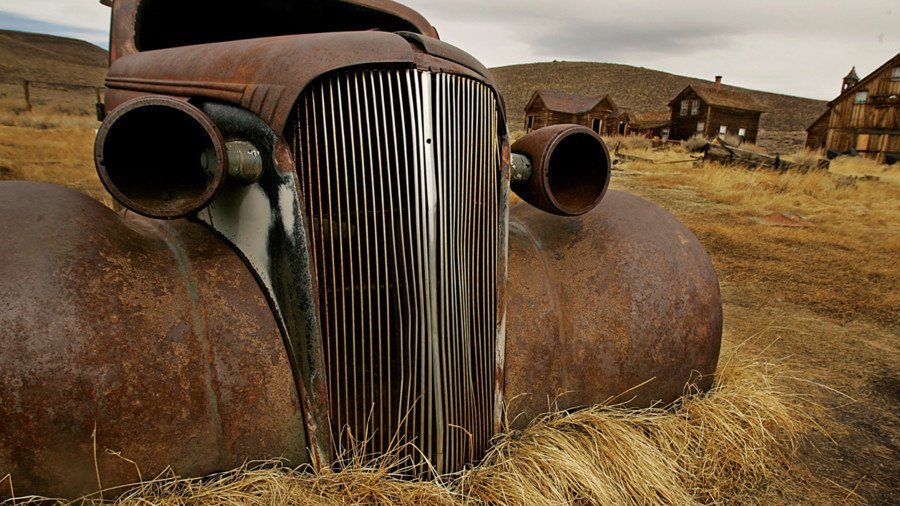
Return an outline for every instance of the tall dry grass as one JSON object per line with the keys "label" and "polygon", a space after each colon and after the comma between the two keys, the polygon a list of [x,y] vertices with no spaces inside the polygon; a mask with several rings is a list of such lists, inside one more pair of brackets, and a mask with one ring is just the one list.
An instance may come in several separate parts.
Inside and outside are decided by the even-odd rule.
{"label": "tall dry grass", "polygon": [[[29,180],[59,184],[82,192],[106,204],[111,205],[111,198],[102,185],[94,167],[93,146],[96,129],[99,124],[95,119],[85,116],[68,116],[56,114],[29,113],[21,114],[22,118],[11,121],[16,126],[4,126],[5,118],[18,117],[10,111],[0,112],[0,180]],[[50,126],[35,124],[48,121]]]}
{"label": "tall dry grass", "polygon": [[[633,411],[619,406],[599,406],[571,413],[552,413],[532,422],[527,428],[499,435],[480,466],[423,483],[406,480],[397,474],[403,463],[388,457],[371,464],[352,458],[340,472],[287,468],[277,462],[250,464],[234,471],[196,479],[164,477],[142,484],[113,501],[118,505],[293,504],[501,505],[644,504],[732,504],[765,501],[765,497],[789,498],[796,483],[811,477],[797,464],[796,449],[805,436],[817,428],[817,408],[810,402],[791,393],[785,368],[770,363],[724,360],[711,393],[689,392],[673,406]],[[98,496],[82,499],[87,504],[102,503]]]}
{"label": "tall dry grass", "polygon": [[[896,261],[900,253],[900,182],[896,179],[900,169],[878,165],[868,159],[843,157],[833,161],[831,171],[790,172],[782,173],[709,164],[701,167],[631,162],[625,169],[640,173],[638,181],[619,180],[644,193],[665,200],[671,191],[692,192],[690,207],[673,201],[671,208],[697,234],[713,258],[720,276],[731,277],[749,288],[765,291],[774,297],[811,308],[821,315],[842,323],[861,317],[895,326],[900,324],[900,290],[896,290],[896,280],[900,278],[900,266]],[[788,229],[760,224],[758,219],[774,213],[787,213],[799,216],[806,228]],[[852,177],[874,173],[880,180],[857,179]]]}

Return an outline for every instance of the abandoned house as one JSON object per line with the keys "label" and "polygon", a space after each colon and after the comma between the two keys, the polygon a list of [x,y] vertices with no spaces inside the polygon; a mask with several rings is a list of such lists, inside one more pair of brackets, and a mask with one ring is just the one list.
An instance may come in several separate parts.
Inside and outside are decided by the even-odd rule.
{"label": "abandoned house", "polygon": [[883,163],[891,163],[900,159],[900,67],[900,52],[880,67],[862,79],[858,78],[854,68],[843,80],[840,95],[828,104],[829,110],[808,128],[807,148],[824,148],[835,153],[843,153],[854,150],[861,155]]}
{"label": "abandoned house", "polygon": [[669,137],[671,121],[671,114],[669,110],[663,110],[659,111],[653,111],[639,114],[636,119],[631,125],[631,129],[632,133],[649,138],[657,138],[667,140]]}
{"label": "abandoned house", "polygon": [[671,117],[670,138],[674,140],[685,140],[695,135],[700,135],[707,138],[729,135],[741,136],[746,142],[756,143],[761,115],[764,111],[747,93],[721,87],[721,76],[716,76],[715,86],[703,85],[689,85],[670,102]]}
{"label": "abandoned house", "polygon": [[621,113],[608,95],[587,97],[551,90],[537,90],[532,96],[525,108],[525,132],[529,133],[542,127],[558,124],[576,124],[583,125],[599,133],[606,133],[609,121],[613,123],[615,129],[620,128],[620,123],[624,123],[623,127],[627,129],[627,116],[619,117]]}

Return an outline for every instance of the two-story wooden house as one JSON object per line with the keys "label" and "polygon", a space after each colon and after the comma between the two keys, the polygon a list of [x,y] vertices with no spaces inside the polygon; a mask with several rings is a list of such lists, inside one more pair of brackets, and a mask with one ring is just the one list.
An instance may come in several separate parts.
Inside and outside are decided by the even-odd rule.
{"label": "two-story wooden house", "polygon": [[[616,116],[619,110],[608,95],[586,97],[553,90],[539,90],[534,93],[526,106],[525,133],[530,132],[546,126],[558,124],[576,124],[583,125],[599,133],[606,133],[608,119],[611,115]],[[615,120],[618,127],[619,120]]]}
{"label": "two-story wooden house", "polygon": [[[844,80],[841,94],[829,104],[829,111],[822,117],[827,117],[827,131],[824,146],[827,150],[842,154],[852,149],[862,155],[882,163],[900,160],[900,52],[877,69],[862,79],[856,80],[855,68]],[[810,134],[806,146],[821,147],[821,139],[817,145],[815,137],[821,138],[824,118],[820,118],[808,130]]]}
{"label": "two-story wooden house", "polygon": [[748,94],[721,86],[721,76],[716,76],[716,85],[689,85],[668,104],[671,110],[671,122],[669,138],[675,140],[685,140],[695,135],[700,135],[706,138],[712,138],[718,135],[734,135],[742,137],[747,142],[755,143],[758,135],[760,118],[764,110]]}

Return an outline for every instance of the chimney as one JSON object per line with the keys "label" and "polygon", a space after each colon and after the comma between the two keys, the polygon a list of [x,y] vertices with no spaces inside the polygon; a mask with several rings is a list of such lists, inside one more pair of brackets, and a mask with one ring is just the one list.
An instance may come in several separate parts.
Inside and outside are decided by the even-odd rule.
{"label": "chimney", "polygon": [[715,76],[715,79],[716,91],[720,91],[721,87],[722,76]]}

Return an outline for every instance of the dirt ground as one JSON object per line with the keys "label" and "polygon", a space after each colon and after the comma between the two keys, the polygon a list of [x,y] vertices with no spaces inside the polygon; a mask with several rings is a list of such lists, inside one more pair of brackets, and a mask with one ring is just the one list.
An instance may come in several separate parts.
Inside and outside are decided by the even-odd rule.
{"label": "dirt ground", "polygon": [[[673,212],[696,233],[710,253],[719,274],[725,305],[725,351],[788,364],[795,372],[794,392],[825,407],[826,416],[821,419],[822,430],[812,432],[808,442],[798,450],[813,479],[798,479],[797,490],[782,502],[793,502],[797,496],[812,504],[867,502],[874,505],[900,503],[900,317],[900,170],[851,161],[833,164],[833,174],[781,175],[769,172],[694,165],[684,151],[655,152],[644,146],[633,151],[656,162],[628,162],[615,167],[611,187],[638,194]],[[91,152],[94,124],[67,129],[0,126],[0,179],[33,179],[59,182],[109,202],[93,169]],[[780,212],[798,227],[769,226],[759,219]],[[879,180],[856,180],[851,176],[876,175]],[[766,496],[762,503],[778,502],[778,494]]]}

